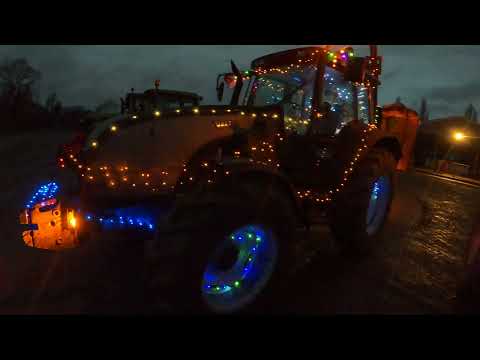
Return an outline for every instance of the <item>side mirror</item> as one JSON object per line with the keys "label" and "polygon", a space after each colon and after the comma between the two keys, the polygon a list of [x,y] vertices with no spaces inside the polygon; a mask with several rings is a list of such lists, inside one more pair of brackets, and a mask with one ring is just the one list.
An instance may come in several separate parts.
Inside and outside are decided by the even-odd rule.
{"label": "side mirror", "polygon": [[220,103],[221,102],[223,98],[224,88],[224,82],[223,82],[219,84],[216,89],[217,93],[217,99]]}
{"label": "side mirror", "polygon": [[367,70],[367,59],[360,57],[355,57],[350,60],[348,67],[345,72],[344,79],[347,81],[362,83],[365,81],[366,74]]}

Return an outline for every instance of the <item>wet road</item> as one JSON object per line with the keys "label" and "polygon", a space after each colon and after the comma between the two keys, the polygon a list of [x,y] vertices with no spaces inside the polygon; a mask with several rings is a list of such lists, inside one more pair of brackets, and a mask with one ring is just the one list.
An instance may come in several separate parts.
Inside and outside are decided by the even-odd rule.
{"label": "wet road", "polygon": [[[285,301],[290,312],[304,314],[354,313],[395,314],[442,314],[454,312],[457,285],[464,275],[463,262],[464,250],[474,221],[479,213],[480,207],[480,189],[412,172],[414,173],[400,175],[397,198],[415,197],[421,207],[421,214],[416,221],[413,207],[402,206],[390,221],[377,252],[371,257],[355,264],[342,258],[333,250],[320,252],[310,268],[303,270],[303,276],[298,277],[293,297]],[[333,240],[326,233],[324,239],[328,239],[332,250]],[[409,226],[403,226],[411,220],[415,222]]]}
{"label": "wet road", "polygon": [[[397,194],[389,224],[375,254],[364,260],[355,262],[342,258],[337,252],[327,228],[317,226],[311,234],[298,233],[300,238],[310,236],[315,246],[310,257],[305,259],[307,264],[293,280],[285,284],[286,290],[272,301],[282,313],[315,314],[369,313],[422,314],[452,313],[457,285],[463,274],[463,253],[473,222],[480,210],[480,189],[416,173],[400,174]],[[100,268],[94,268],[94,258],[83,258],[81,251],[69,256],[48,253],[24,247],[18,234],[17,215],[33,186],[46,177],[51,170],[47,164],[57,148],[50,135],[37,139],[28,138],[10,139],[0,143],[0,165],[10,170],[0,181],[3,190],[0,195],[0,220],[3,233],[0,244],[0,313],[77,313],[88,312],[95,300],[87,289],[117,286],[121,283],[139,284],[135,275],[136,267],[141,266],[140,255],[131,254],[129,265],[119,263],[120,259],[111,254],[110,261]],[[76,283],[74,289],[66,294],[63,290],[69,283],[73,272],[82,280]],[[113,294],[132,293],[139,289],[117,287]],[[110,283],[106,274],[116,274]],[[131,252],[135,249],[126,245],[126,251]],[[91,274],[83,277],[77,274]]]}

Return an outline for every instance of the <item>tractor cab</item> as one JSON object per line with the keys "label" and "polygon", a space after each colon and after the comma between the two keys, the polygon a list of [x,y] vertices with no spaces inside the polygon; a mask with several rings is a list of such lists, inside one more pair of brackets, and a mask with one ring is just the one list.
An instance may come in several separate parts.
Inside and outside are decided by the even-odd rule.
{"label": "tractor cab", "polygon": [[[335,52],[316,47],[307,47],[280,52],[262,57],[252,61],[251,70],[240,72],[232,62],[232,73],[221,74],[217,80],[217,94],[220,101],[225,86],[219,81],[222,80],[229,87],[234,89],[230,105],[243,105],[249,107],[257,107],[282,106],[285,131],[302,135],[314,133],[329,136],[337,135],[345,125],[355,120],[368,124],[375,121],[376,97],[376,88],[379,83],[378,78],[380,74],[381,58],[374,54],[370,57],[357,57],[352,48],[346,48]],[[244,93],[243,99],[239,98],[241,93]]]}
{"label": "tractor cab", "polygon": [[159,90],[159,81],[156,80],[154,89],[149,89],[142,93],[135,93],[133,88],[130,93],[126,95],[125,99],[121,99],[122,105],[121,110],[122,114],[142,116],[149,115],[153,115],[157,112],[164,112],[186,107],[186,108],[191,107],[198,106],[202,100],[202,97],[194,93],[169,90]]}
{"label": "tractor cab", "polygon": [[376,47],[371,48],[371,56],[365,57],[356,56],[354,50],[349,47],[336,51],[318,47],[305,47],[276,53],[259,58],[253,61],[249,70],[241,72],[232,61],[232,72],[220,75],[217,81],[217,95],[220,100],[225,84],[234,91],[229,105],[245,107],[247,113],[270,108],[280,113],[276,121],[281,131],[283,140],[278,148],[280,166],[288,175],[296,186],[316,187],[320,188],[329,187],[344,169],[340,165],[349,162],[361,139],[358,134],[376,124],[377,101],[376,91],[379,81],[381,58],[376,55]]}

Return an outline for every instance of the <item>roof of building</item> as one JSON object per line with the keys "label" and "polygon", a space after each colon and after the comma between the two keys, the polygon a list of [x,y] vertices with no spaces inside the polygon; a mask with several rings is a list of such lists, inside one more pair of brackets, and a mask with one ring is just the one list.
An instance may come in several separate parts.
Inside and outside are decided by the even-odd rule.
{"label": "roof of building", "polygon": [[409,108],[402,103],[400,102],[395,102],[395,103],[382,106],[383,111],[384,113],[390,111],[402,111],[400,112],[408,111],[409,115],[411,114],[412,115],[418,116],[418,113],[414,110]]}

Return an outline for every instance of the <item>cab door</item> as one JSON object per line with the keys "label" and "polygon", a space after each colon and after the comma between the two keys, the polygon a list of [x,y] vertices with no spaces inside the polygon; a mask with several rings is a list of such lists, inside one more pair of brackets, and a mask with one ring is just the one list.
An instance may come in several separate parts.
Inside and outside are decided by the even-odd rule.
{"label": "cab door", "polygon": [[[297,112],[287,107],[285,111],[286,142],[282,156],[284,168],[298,187],[322,190],[334,182],[337,178],[344,161],[337,157],[339,151],[339,145],[335,138],[346,124],[358,118],[358,91],[351,82],[345,81],[342,73],[326,66],[323,72],[319,71],[316,83],[310,90],[304,89],[303,94],[299,94],[295,99],[296,106],[290,105],[294,108],[299,108],[300,104],[304,112]],[[320,109],[321,117],[312,112],[312,108]],[[368,122],[368,118],[363,121]],[[314,108],[312,104],[316,104]]]}

